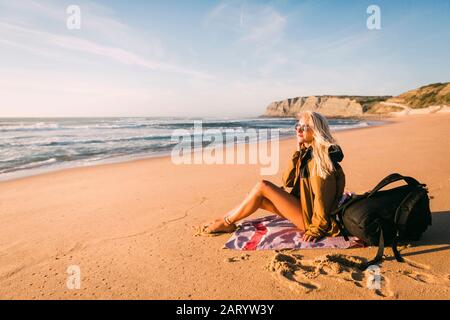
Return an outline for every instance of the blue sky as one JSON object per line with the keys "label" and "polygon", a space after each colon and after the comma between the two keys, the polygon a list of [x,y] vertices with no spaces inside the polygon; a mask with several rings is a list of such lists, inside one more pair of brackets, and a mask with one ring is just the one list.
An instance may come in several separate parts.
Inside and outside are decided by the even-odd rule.
{"label": "blue sky", "polygon": [[[92,1],[0,0],[0,117],[49,116],[256,116],[262,114],[270,102],[296,96],[331,94],[370,95],[395,95],[428,83],[449,81],[450,67],[450,0],[419,1],[415,0],[378,1],[353,0],[267,1],[236,0],[222,1]],[[69,30],[66,26],[67,16],[66,7],[77,4],[81,10],[81,30]],[[366,11],[369,5],[378,5],[381,11],[381,30],[368,30],[366,23],[369,15]]]}

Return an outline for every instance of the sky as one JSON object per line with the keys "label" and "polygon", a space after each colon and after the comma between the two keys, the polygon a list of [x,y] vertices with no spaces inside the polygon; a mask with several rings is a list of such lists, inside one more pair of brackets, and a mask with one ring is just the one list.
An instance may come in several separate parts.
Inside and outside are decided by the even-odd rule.
{"label": "sky", "polygon": [[[99,0],[95,1],[63,0],[0,0],[0,117],[88,117],[143,116],[186,117],[251,117],[261,115],[271,102],[293,97],[312,95],[395,95],[426,84],[450,81],[450,0],[397,0],[393,1],[363,0],[285,0],[273,1],[229,0],[219,1],[193,0],[137,1]],[[68,28],[67,23],[77,17],[67,10],[70,5],[77,5],[80,11],[79,29]],[[374,17],[374,12],[367,9],[372,5],[378,5],[380,29],[369,29],[367,21]]]}

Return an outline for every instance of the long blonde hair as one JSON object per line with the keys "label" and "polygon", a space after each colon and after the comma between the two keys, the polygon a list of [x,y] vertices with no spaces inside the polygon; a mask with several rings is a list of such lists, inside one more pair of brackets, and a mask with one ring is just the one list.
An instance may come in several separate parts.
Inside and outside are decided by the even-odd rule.
{"label": "long blonde hair", "polygon": [[316,112],[310,111],[306,111],[298,113],[297,120],[304,119],[306,123],[313,131],[313,135],[314,139],[311,143],[313,155],[316,165],[314,166],[315,170],[314,174],[319,176],[324,179],[332,173],[334,169],[333,163],[330,158],[328,150],[331,145],[338,144],[331,134],[327,119],[322,115]]}

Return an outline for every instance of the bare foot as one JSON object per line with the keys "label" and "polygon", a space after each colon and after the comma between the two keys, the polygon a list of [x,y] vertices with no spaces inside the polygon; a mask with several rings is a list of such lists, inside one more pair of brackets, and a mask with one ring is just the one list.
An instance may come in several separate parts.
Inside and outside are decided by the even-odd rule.
{"label": "bare foot", "polygon": [[227,225],[224,220],[225,219],[217,219],[206,227],[204,230],[205,233],[229,233],[234,232],[237,228],[237,227],[233,222],[231,225]]}

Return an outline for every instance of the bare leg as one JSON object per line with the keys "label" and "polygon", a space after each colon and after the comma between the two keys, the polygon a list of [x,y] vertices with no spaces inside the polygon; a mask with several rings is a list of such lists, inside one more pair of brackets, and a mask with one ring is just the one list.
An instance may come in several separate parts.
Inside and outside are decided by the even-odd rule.
{"label": "bare leg", "polygon": [[[241,204],[227,214],[229,221],[233,223],[249,216],[258,209],[261,208],[271,211],[289,220],[297,226],[300,230],[304,231],[305,228],[302,217],[300,203],[299,199],[293,196],[284,190],[270,182],[263,180],[257,184],[247,196]],[[210,232],[227,232],[230,228],[223,219],[219,219],[208,228]]]}
{"label": "bare leg", "polygon": [[264,197],[260,208],[270,212],[278,215],[281,217],[285,218],[285,217],[273,204],[269,199],[265,198]]}

